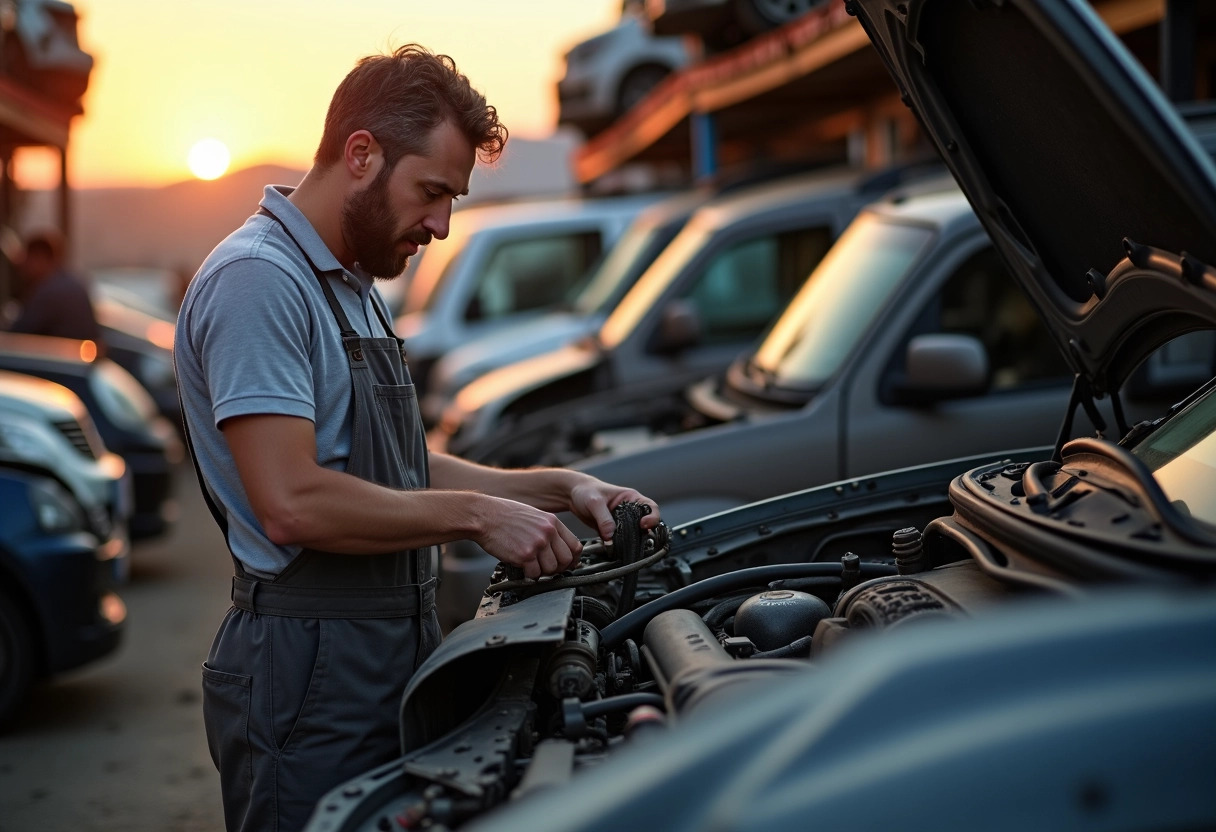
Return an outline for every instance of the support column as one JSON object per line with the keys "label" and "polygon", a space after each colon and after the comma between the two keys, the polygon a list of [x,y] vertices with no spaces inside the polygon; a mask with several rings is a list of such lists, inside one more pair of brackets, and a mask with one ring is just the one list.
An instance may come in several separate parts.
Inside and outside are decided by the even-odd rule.
{"label": "support column", "polygon": [[[11,175],[13,159],[13,148],[5,147],[0,152],[0,235],[13,227],[13,184]],[[0,256],[0,307],[13,298],[15,291],[14,281],[15,275],[14,265],[7,256]]]}
{"label": "support column", "polygon": [[64,261],[69,263],[74,240],[72,236],[70,191],[68,179],[67,154],[67,142],[60,149],[59,213],[59,226],[65,242]]}
{"label": "support column", "polygon": [[712,113],[695,112],[690,114],[691,150],[692,170],[694,181],[699,182],[709,179],[717,173],[718,165],[717,153],[718,147],[716,121]]}

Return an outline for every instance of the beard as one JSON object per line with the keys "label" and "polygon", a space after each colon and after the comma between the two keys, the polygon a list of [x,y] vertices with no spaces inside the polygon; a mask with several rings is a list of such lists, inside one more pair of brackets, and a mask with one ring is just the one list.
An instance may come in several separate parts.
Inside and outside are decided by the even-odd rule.
{"label": "beard", "polygon": [[385,167],[366,189],[351,196],[344,205],[342,211],[342,232],[360,268],[377,279],[390,279],[402,274],[409,255],[399,252],[398,247],[404,240],[426,245],[432,236],[419,228],[398,236],[396,218],[389,204],[388,189],[391,168]]}

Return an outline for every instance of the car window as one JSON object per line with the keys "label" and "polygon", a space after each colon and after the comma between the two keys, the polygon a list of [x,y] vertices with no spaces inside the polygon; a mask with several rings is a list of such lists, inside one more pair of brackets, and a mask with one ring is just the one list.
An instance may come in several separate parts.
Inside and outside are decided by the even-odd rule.
{"label": "car window", "polygon": [[1133,448],[1132,452],[1144,462],[1176,509],[1210,524],[1216,524],[1216,490],[1211,488],[1216,469],[1216,390],[1210,390],[1173,417]]}
{"label": "car window", "polygon": [[542,308],[559,303],[597,261],[602,247],[602,239],[598,230],[579,234],[565,234],[505,241],[498,245],[489,255],[474,294],[468,305],[465,316],[467,320],[486,320],[522,311]]}
{"label": "car window", "polygon": [[114,362],[104,359],[97,362],[94,372],[89,375],[89,385],[100,407],[114,424],[129,429],[138,429],[156,417],[157,408],[151,397],[136,379]]}
{"label": "car window", "polygon": [[812,273],[759,346],[752,361],[753,368],[770,378],[773,384],[790,389],[816,389],[828,380],[840,367],[884,305],[892,291],[933,238],[933,232],[927,228],[884,221],[871,214],[862,214],[853,222]]}
{"label": "car window", "polygon": [[1023,291],[1008,271],[994,248],[987,246],[966,260],[949,278],[938,295],[928,306],[918,326],[919,332],[936,332],[967,335],[978,339],[984,346],[988,356],[992,390],[1007,390],[1045,381],[1066,380],[1071,374],[1055,342]]}
{"label": "car window", "polygon": [[470,237],[454,228],[448,238],[439,244],[434,241],[426,247],[424,255],[413,270],[408,268],[403,278],[409,281],[405,308],[406,312],[429,312],[443,294],[441,290],[456,272],[463,253]]}
{"label": "car window", "polygon": [[[628,282],[632,283],[646,266],[654,253],[657,241],[664,236],[664,228],[646,225],[631,227],[611,248],[607,255],[594,270],[585,284],[577,286],[571,293],[571,302],[577,312],[588,315],[609,310],[612,303]],[[674,232],[666,235],[669,241]]]}
{"label": "car window", "polygon": [[736,243],[720,252],[706,263],[700,275],[684,296],[696,309],[701,322],[703,342],[713,344],[757,337],[782,309],[831,245],[832,236],[830,228],[820,226],[761,237]]}

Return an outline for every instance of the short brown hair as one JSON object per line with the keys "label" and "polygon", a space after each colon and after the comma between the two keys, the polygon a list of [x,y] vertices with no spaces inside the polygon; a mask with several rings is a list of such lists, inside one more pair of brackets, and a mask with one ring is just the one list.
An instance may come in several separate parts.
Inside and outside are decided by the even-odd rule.
{"label": "short brown hair", "polygon": [[406,44],[389,55],[376,55],[362,58],[342,81],[332,97],[326,117],[323,135],[314,159],[317,167],[329,167],[342,159],[347,138],[360,129],[369,131],[381,146],[390,170],[403,155],[419,155],[427,151],[426,142],[432,130],[444,121],[449,121],[463,133],[483,161],[492,162],[500,156],[508,136],[507,128],[499,121],[497,112],[457,69],[452,57],[433,54],[418,44]]}

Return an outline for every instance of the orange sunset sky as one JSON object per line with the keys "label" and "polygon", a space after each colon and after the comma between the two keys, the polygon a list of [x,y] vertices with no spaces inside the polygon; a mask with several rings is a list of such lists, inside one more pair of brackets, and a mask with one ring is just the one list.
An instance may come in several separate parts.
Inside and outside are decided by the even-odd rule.
{"label": "orange sunset sky", "polygon": [[[79,40],[96,61],[83,103],[85,115],[74,120],[69,153],[70,178],[74,187],[157,185],[192,177],[186,159],[193,144],[211,136],[229,147],[232,170],[267,161],[307,169],[333,89],[358,58],[413,40],[448,55],[498,109],[513,135],[536,138],[552,134],[556,118],[555,83],[563,71],[561,56],[573,44],[612,26],[619,14],[619,0],[250,0],[73,0],[80,17]],[[25,187],[49,187],[57,181],[55,157],[40,151],[24,151],[17,159],[18,182]]]}

